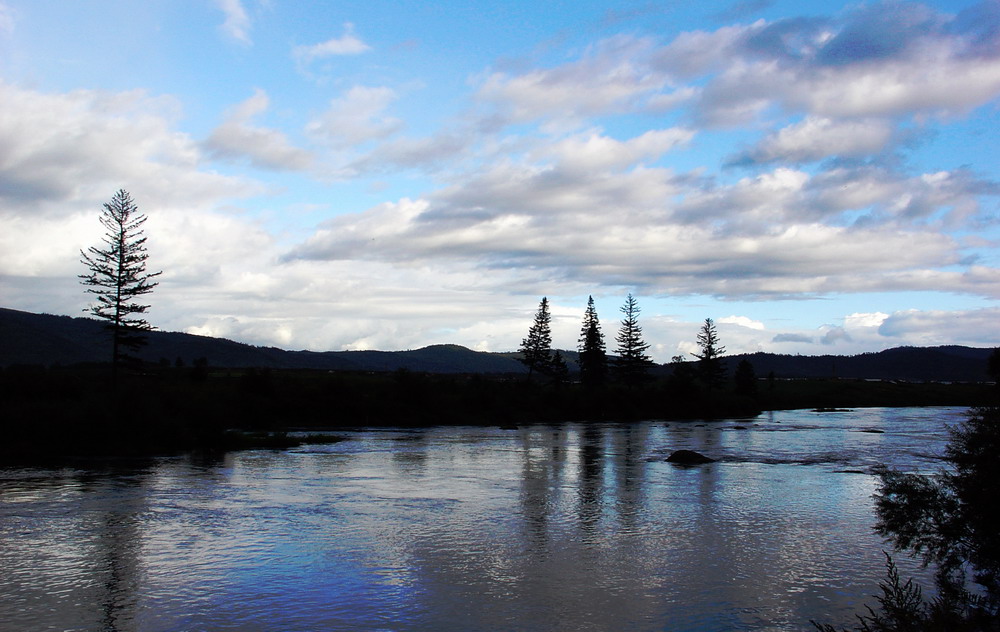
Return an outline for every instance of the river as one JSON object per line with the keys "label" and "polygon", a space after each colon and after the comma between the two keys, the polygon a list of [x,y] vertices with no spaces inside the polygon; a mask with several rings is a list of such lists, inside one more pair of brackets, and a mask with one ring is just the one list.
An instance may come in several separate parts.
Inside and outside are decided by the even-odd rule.
{"label": "river", "polygon": [[[964,419],[964,408],[881,408],[841,412],[781,411],[746,420],[538,425],[509,429],[490,427],[381,428],[339,432],[343,441],[280,451],[243,451],[212,458],[192,455],[86,468],[0,468],[0,630],[203,631],[450,630],[808,630],[810,618],[850,626],[884,575],[884,543],[873,532],[874,465],[884,463],[908,470],[936,471],[947,436],[946,427]],[[679,467],[663,461],[673,449],[692,448],[720,461],[696,467]],[[928,578],[917,562],[898,555],[902,574]]]}

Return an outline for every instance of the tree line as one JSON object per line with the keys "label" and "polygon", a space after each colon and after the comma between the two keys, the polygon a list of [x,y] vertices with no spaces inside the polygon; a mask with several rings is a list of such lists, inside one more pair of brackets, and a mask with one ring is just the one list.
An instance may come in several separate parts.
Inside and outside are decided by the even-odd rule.
{"label": "tree line", "polygon": [[[623,314],[615,338],[616,346],[609,356],[593,297],[589,296],[582,323],[577,350],[580,383],[586,388],[600,388],[611,380],[633,389],[647,382],[655,364],[647,352],[651,345],[644,339],[639,319],[641,310],[635,297],[629,292],[620,310]],[[529,381],[537,374],[547,376],[558,384],[565,379],[568,369],[560,351],[552,349],[551,316],[547,297],[543,297],[526,336],[519,347],[520,360],[527,367]],[[698,381],[709,390],[721,388],[728,381],[727,369],[721,360],[725,352],[714,322],[711,318],[706,318],[696,337],[699,352],[692,354],[697,361],[695,367],[688,366],[685,356],[677,355],[672,358],[675,379],[684,382]],[[756,383],[756,376],[750,363],[744,359],[738,366],[734,375],[737,391],[747,395],[751,395]]]}

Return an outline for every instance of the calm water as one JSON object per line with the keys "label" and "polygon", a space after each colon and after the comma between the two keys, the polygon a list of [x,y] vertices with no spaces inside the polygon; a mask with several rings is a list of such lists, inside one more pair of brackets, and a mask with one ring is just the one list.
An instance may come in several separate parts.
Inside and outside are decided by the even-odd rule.
{"label": "calm water", "polygon": [[[870,409],[844,413],[780,412],[745,421],[529,426],[514,430],[468,427],[350,432],[340,444],[307,446],[287,452],[249,451],[214,460],[166,457],[138,467],[107,469],[0,469],[0,630],[195,631],[456,630],[807,630],[809,618],[851,624],[884,572],[883,543],[871,532],[874,477],[864,472],[879,462],[910,469],[936,470],[948,426],[964,417],[964,408]],[[692,469],[674,466],[662,460],[678,448],[692,448],[722,460]],[[903,573],[920,572],[918,565],[903,559]]]}

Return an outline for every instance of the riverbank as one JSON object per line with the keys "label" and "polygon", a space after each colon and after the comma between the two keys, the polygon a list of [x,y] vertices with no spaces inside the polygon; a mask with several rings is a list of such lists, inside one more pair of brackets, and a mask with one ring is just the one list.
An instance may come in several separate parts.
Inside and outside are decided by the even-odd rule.
{"label": "riverbank", "polygon": [[737,393],[733,386],[711,390],[662,378],[632,389],[617,385],[588,390],[575,383],[558,384],[526,381],[523,377],[476,375],[433,375],[399,371],[392,373],[361,373],[290,370],[286,371],[185,369],[159,366],[124,378],[113,388],[105,367],[8,368],[0,373],[0,459],[8,461],[81,455],[138,456],[196,449],[226,450],[253,447],[282,447],[279,433],[288,428],[347,428],[363,426],[514,425],[538,422],[745,417],[767,410],[958,405],[967,406],[994,404],[995,386],[984,384],[956,384],[845,380],[759,380],[750,392]]}

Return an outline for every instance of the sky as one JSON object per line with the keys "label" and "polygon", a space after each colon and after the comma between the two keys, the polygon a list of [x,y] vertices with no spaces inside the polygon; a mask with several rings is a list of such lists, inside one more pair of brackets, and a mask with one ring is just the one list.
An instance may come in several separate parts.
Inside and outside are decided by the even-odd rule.
{"label": "sky", "polygon": [[158,329],[222,337],[258,345],[311,350],[414,349],[433,344],[457,344],[483,351],[516,351],[544,295],[551,305],[554,348],[576,349],[588,296],[593,296],[610,352],[629,292],[637,298],[644,337],[658,363],[695,351],[698,328],[712,317],[727,353],[855,354],[906,345],[1000,346],[1000,111],[1000,0],[854,3],[769,0],[700,3],[631,1],[315,2],[284,0],[0,0],[0,307],[79,317],[92,301],[79,282],[81,250],[101,242],[100,210],[119,188],[129,191],[144,215],[150,271],[162,270],[147,318]]}

